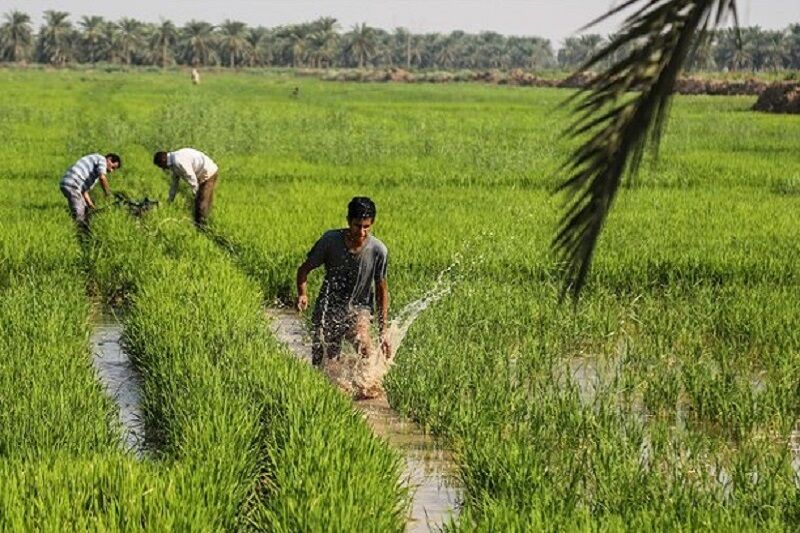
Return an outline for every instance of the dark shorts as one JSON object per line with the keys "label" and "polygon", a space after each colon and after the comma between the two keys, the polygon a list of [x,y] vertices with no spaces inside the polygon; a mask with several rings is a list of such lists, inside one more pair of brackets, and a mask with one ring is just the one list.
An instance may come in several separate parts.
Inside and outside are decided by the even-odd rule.
{"label": "dark shorts", "polygon": [[315,311],[313,321],[312,364],[320,367],[325,357],[331,359],[341,356],[342,340],[345,339],[352,344],[357,353],[364,355],[372,352],[372,339],[370,334],[371,314],[368,309],[353,309],[355,310],[323,313]]}

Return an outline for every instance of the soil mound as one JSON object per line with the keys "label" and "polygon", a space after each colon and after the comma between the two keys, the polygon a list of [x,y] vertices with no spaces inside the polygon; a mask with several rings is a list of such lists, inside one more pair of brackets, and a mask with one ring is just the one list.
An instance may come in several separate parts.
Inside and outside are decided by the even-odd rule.
{"label": "soil mound", "polygon": [[785,113],[800,114],[800,83],[785,83],[772,85],[764,90],[753,107],[754,110],[759,111],[775,113]]}
{"label": "soil mound", "polygon": [[675,87],[675,92],[680,94],[691,95],[757,95],[762,93],[770,84],[756,79],[749,79],[741,81],[732,81],[710,80],[693,77],[678,78]]}
{"label": "soil mound", "polygon": [[403,82],[410,83],[415,81],[415,76],[408,71],[400,68],[392,68],[389,72],[389,80],[393,82]]}

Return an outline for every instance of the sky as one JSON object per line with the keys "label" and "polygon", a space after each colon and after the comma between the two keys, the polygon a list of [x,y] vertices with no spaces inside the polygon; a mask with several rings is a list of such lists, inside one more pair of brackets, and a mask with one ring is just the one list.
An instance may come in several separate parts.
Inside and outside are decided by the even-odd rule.
{"label": "sky", "polygon": [[[363,23],[388,30],[403,26],[414,32],[447,32],[458,29],[471,33],[490,30],[506,35],[534,35],[550,39],[556,49],[565,38],[616,3],[610,0],[310,0],[144,0],[125,1],[111,0],[99,2],[95,0],[0,0],[0,12],[5,13],[13,9],[24,11],[31,15],[37,28],[41,21],[41,14],[46,8],[70,12],[74,22],[84,15],[99,15],[115,20],[126,16],[149,22],[168,19],[180,25],[192,19],[202,20],[216,24],[228,19],[241,20],[252,26],[272,26],[310,21],[321,16],[332,16],[338,20],[342,30],[349,30],[355,23]],[[800,0],[738,0],[742,24],[781,30],[791,23],[800,23]],[[606,34],[615,30],[615,22],[609,22],[595,28],[591,32]]]}

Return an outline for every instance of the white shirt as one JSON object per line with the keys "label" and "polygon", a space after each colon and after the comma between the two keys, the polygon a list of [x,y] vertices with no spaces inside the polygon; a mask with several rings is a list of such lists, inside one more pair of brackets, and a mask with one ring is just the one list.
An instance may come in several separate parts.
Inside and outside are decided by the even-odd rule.
{"label": "white shirt", "polygon": [[181,178],[185,179],[195,195],[200,184],[218,173],[218,167],[210,157],[196,149],[190,148],[184,148],[167,154],[167,163],[173,175],[173,181],[169,193],[168,200],[172,201],[176,195],[179,182]]}

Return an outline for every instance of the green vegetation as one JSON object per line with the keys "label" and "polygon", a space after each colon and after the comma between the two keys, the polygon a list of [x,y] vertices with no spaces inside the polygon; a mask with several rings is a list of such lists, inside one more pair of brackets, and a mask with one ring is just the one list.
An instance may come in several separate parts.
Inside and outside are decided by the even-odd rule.
{"label": "green vegetation", "polygon": [[[285,352],[268,335],[261,307],[261,294],[211,241],[200,235],[173,209],[155,213],[148,222],[138,222],[122,211],[106,210],[95,217],[92,236],[80,248],[60,198],[52,194],[53,175],[64,165],[32,168],[19,158],[8,182],[12,193],[3,208],[11,224],[3,226],[2,372],[0,470],[4,495],[0,500],[0,521],[8,528],[151,529],[223,530],[255,528],[276,531],[355,529],[386,531],[403,529],[406,492],[401,486],[399,458],[374,437],[346,399],[326,383],[323,378]],[[141,463],[121,450],[114,408],[93,376],[87,349],[89,308],[86,283],[106,300],[125,300],[125,342],[142,377],[148,453]],[[35,126],[45,139],[48,133],[64,142],[94,143],[107,134],[106,107],[95,108],[96,115],[79,96],[75,108],[89,110],[89,115],[57,122],[14,123],[22,128]],[[137,153],[135,130],[120,123],[115,131],[119,144]],[[36,98],[6,108],[23,114],[38,108]],[[126,187],[155,187],[160,182],[129,179]],[[11,143],[17,149],[26,142],[24,134]]]}
{"label": "green vegetation", "polygon": [[[13,10],[4,13],[0,30],[0,61],[61,66],[79,63],[90,65],[101,63],[124,66],[143,65],[163,68],[174,65],[235,68],[247,67],[378,68],[398,67],[410,70],[512,69],[523,68],[539,71],[556,68],[572,70],[581,66],[614,37],[587,33],[568,37],[560,44],[538,36],[505,36],[493,31],[470,34],[457,29],[448,34],[433,32],[415,34],[402,27],[391,31],[369,26],[365,22],[346,29],[333,17],[321,17],[313,21],[274,27],[248,26],[245,22],[230,20],[209,22],[192,20],[179,27],[169,20],[149,24],[126,16],[116,21],[85,15],[75,21],[67,11],[46,10],[43,15],[44,23],[35,31],[30,13]],[[688,66],[693,70],[731,71],[751,74],[800,69],[800,23],[789,21],[785,29],[763,29],[757,26],[741,28],[740,33],[730,27],[714,32],[711,39],[697,50]],[[589,21],[576,21],[575,28]]]}
{"label": "green vegetation", "polygon": [[[384,530],[402,528],[404,493],[397,485],[397,458],[373,439],[342,398],[312,370],[294,361],[267,336],[259,302],[290,297],[294,270],[321,231],[342,224],[347,200],[358,193],[373,196],[379,208],[375,233],[389,246],[393,310],[419,297],[450,264],[451,294],[421,315],[401,347],[387,383],[391,403],[446,439],[456,453],[467,494],[456,529],[796,529],[800,520],[797,480],[787,442],[800,414],[798,213],[799,119],[751,113],[752,97],[677,97],[657,163],[646,161],[636,182],[626,186],[599,242],[597,258],[578,306],[558,305],[560,279],[549,248],[561,201],[551,196],[557,168],[572,147],[558,137],[567,112],[555,109],[565,92],[490,86],[425,86],[337,84],[282,76],[209,75],[199,88],[172,74],[43,73],[5,70],[0,79],[8,97],[0,105],[7,194],[2,203],[0,282],[3,337],[0,341],[0,486],[0,521],[12,528],[31,523],[55,527],[66,523],[107,528],[169,527]],[[73,237],[56,181],[65,167],[86,151],[115,150],[122,154],[125,167],[111,177],[111,187],[135,196],[166,197],[167,181],[150,162],[152,150],[188,145],[207,151],[222,167],[212,228],[232,244],[228,252],[191,227],[186,205],[163,205],[140,221],[113,209],[96,215],[93,238],[81,248]],[[87,350],[89,304],[82,285],[88,280],[104,298],[125,300],[125,338],[144,379],[146,429],[151,451],[142,462],[119,451],[112,407],[92,378]]]}

